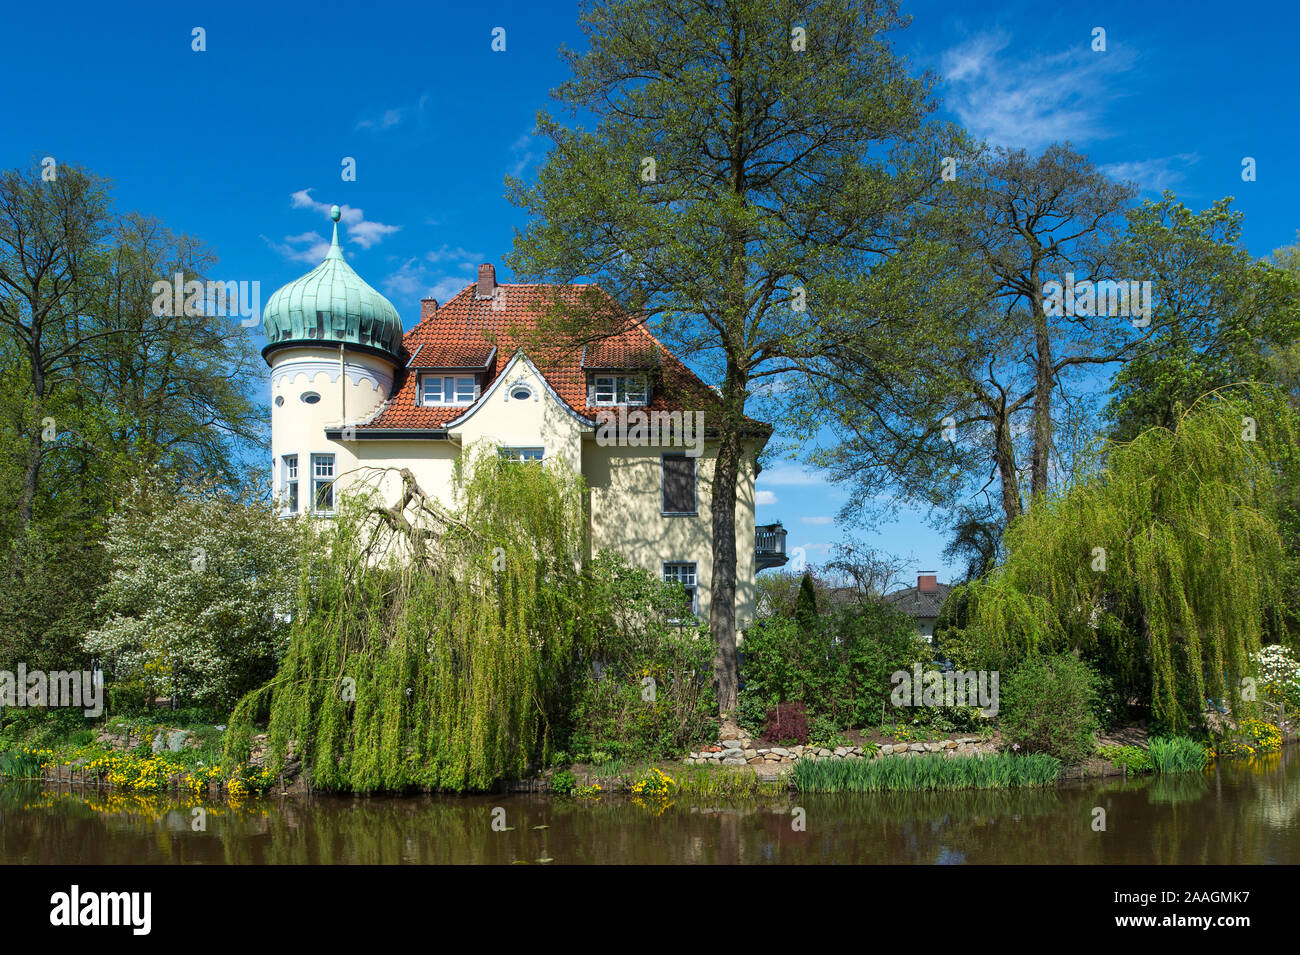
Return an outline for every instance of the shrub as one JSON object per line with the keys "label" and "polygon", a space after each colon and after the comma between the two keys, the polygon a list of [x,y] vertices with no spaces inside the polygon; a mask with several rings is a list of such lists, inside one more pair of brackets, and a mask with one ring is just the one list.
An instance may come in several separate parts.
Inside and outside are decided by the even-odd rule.
{"label": "shrub", "polygon": [[1068,764],[1078,763],[1095,752],[1098,723],[1094,710],[1097,693],[1097,676],[1090,666],[1070,654],[1029,658],[1001,681],[1000,726],[1005,741],[1029,753],[1048,753]]}
{"label": "shrub", "polygon": [[1129,745],[1099,746],[1098,755],[1102,758],[1123,768],[1126,774],[1135,773],[1150,772],[1155,768],[1151,755],[1148,751],[1136,746]]}
{"label": "shrub", "polygon": [[884,603],[865,602],[814,616],[804,612],[802,625],[791,618],[774,616],[761,619],[748,629],[744,639],[742,673],[744,687],[738,701],[738,719],[752,731],[760,727],[767,714],[780,703],[801,701],[810,715],[825,718],[835,730],[878,724],[892,688],[891,674],[930,657],[929,648],[920,640],[910,619]]}
{"label": "shrub", "polygon": [[577,754],[599,753],[626,758],[653,758],[675,756],[693,744],[710,737],[715,704],[710,680],[713,645],[701,629],[668,623],[679,614],[680,597],[644,569],[631,567],[622,556],[602,552],[591,563],[592,590],[586,605],[597,614],[595,644],[574,690],[565,748]]}
{"label": "shrub", "polygon": [[572,793],[577,785],[576,775],[572,772],[567,770],[563,770],[555,773],[551,780],[551,788],[554,793],[561,795],[568,795]]}
{"label": "shrub", "polygon": [[778,741],[794,740],[800,744],[808,744],[809,734],[808,720],[806,707],[800,702],[779,703],[768,715],[764,728],[764,736],[768,739]]}

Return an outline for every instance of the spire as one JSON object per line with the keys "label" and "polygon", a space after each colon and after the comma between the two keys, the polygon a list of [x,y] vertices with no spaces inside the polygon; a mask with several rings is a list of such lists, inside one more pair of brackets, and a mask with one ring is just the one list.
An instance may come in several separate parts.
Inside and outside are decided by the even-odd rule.
{"label": "spire", "polygon": [[333,234],[330,248],[326,256],[326,260],[333,259],[344,260],[339,241],[338,225],[341,215],[341,209],[337,204],[331,207],[330,216],[334,223],[333,230]]}

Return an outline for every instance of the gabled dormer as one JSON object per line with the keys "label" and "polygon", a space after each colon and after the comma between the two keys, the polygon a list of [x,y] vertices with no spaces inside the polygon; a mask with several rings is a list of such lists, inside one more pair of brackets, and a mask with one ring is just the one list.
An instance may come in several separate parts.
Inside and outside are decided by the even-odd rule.
{"label": "gabled dormer", "polygon": [[496,355],[497,347],[484,344],[450,343],[418,347],[406,367],[415,380],[415,404],[419,407],[467,407],[479,399],[487,382],[488,372]]}
{"label": "gabled dormer", "polygon": [[608,340],[597,344],[585,346],[582,351],[581,366],[586,377],[588,407],[610,407],[617,406],[640,407],[647,406],[652,402],[660,361],[658,344],[629,343]]}

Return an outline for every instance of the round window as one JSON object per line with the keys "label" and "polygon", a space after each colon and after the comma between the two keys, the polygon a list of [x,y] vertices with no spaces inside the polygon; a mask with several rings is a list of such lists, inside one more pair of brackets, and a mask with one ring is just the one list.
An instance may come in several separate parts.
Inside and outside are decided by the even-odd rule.
{"label": "round window", "polygon": [[526,385],[520,385],[515,387],[511,394],[513,399],[523,401],[532,398],[532,390]]}
{"label": "round window", "polygon": [[275,405],[278,407],[283,406],[284,402],[284,396],[277,396],[275,399]]}
{"label": "round window", "polygon": [[313,404],[318,403],[321,399],[321,397],[317,392],[305,392],[300,396],[300,400],[304,403],[309,404]]}

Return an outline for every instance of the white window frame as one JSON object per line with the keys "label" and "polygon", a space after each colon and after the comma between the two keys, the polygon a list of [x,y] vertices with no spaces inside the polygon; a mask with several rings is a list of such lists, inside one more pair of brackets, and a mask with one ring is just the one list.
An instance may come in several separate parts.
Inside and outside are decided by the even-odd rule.
{"label": "white window frame", "polygon": [[[692,615],[698,616],[699,610],[699,596],[698,563],[694,561],[664,561],[662,565],[662,579],[666,582],[677,582],[682,584],[689,594],[691,600],[690,611]],[[672,622],[683,622],[681,619]]]}
{"label": "white window frame", "polygon": [[[312,513],[322,515],[335,515],[337,504],[335,499],[336,465],[336,456],[332,453],[312,453],[311,458],[311,488],[312,492],[311,505]],[[327,488],[329,495],[329,508],[318,507],[321,491]]]}
{"label": "white window frame", "polygon": [[[467,406],[473,404],[479,397],[479,383],[476,375],[458,375],[422,374],[420,378],[419,403],[423,406]],[[432,387],[436,383],[436,389]]]}
{"label": "white window frame", "polygon": [[520,463],[529,462],[541,463],[545,456],[545,448],[534,446],[499,447],[499,454],[504,459]]}
{"label": "white window frame", "polygon": [[624,405],[641,407],[650,404],[650,389],[649,376],[645,374],[625,375],[598,374],[591,377],[591,406],[613,406]]}
{"label": "white window frame", "polygon": [[281,456],[281,482],[284,499],[285,514],[296,514],[300,503],[299,484],[298,455],[294,453]]}

